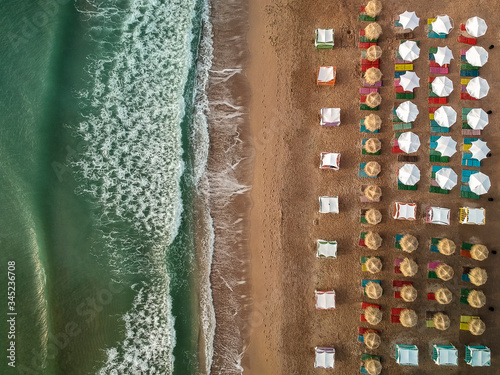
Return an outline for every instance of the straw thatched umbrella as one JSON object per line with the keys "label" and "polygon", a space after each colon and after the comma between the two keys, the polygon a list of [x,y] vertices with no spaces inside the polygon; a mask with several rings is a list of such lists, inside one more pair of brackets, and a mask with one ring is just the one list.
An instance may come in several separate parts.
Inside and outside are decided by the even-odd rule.
{"label": "straw thatched umbrella", "polygon": [[368,323],[372,325],[375,325],[381,322],[382,318],[382,311],[376,307],[370,306],[365,309],[365,311],[364,316]]}
{"label": "straw thatched umbrella", "polygon": [[378,0],[370,0],[365,7],[365,11],[368,16],[372,17],[376,17],[381,12],[383,7],[381,2]]}
{"label": "straw thatched umbrella", "polygon": [[381,80],[382,76],[380,69],[374,67],[370,67],[372,68],[367,69],[365,73],[365,80],[368,84],[373,85]]}
{"label": "straw thatched umbrella", "polygon": [[380,259],[376,257],[371,257],[366,260],[365,265],[369,273],[376,273],[381,271],[382,269],[382,263]]}
{"label": "straw thatched umbrella", "polygon": [[454,271],[452,267],[448,265],[443,263],[438,266],[436,270],[436,273],[439,278],[444,281],[447,281],[453,278],[454,274]]}
{"label": "straw thatched umbrella", "polygon": [[383,290],[380,284],[370,281],[368,283],[365,288],[365,292],[367,296],[368,297],[372,299],[378,299],[382,296],[383,292]]}
{"label": "straw thatched umbrella", "polygon": [[374,225],[375,225],[381,222],[382,218],[382,215],[380,211],[376,209],[369,209],[365,214],[365,218],[368,223]]}
{"label": "straw thatched umbrella", "polygon": [[486,283],[487,279],[487,273],[485,269],[477,267],[475,267],[469,271],[469,278],[471,283],[477,286],[480,286]]}
{"label": "straw thatched umbrella", "polygon": [[401,289],[400,294],[402,299],[406,302],[414,302],[417,297],[417,292],[416,288],[411,285],[404,285]]}
{"label": "straw thatched umbrella", "polygon": [[368,94],[366,98],[365,104],[371,108],[374,108],[380,105],[382,101],[382,99],[381,95],[377,92],[373,92],[369,94]]}
{"label": "straw thatched umbrella", "polygon": [[400,316],[400,320],[401,324],[405,327],[414,327],[417,323],[418,318],[416,312],[413,310],[409,309],[405,309],[401,311]]}
{"label": "straw thatched umbrella", "polygon": [[404,258],[400,265],[400,269],[403,275],[407,277],[411,277],[415,275],[418,271],[418,267],[417,263],[413,260],[408,258]]}
{"label": "straw thatched umbrella", "polygon": [[382,366],[379,360],[374,358],[370,358],[365,361],[364,366],[369,375],[378,375],[380,374],[382,370]]}
{"label": "straw thatched umbrella", "polygon": [[369,249],[373,250],[377,250],[382,244],[382,240],[381,236],[378,233],[370,231],[365,235],[365,244]]}
{"label": "straw thatched umbrella", "polygon": [[448,329],[450,326],[450,319],[447,315],[440,312],[437,313],[433,315],[433,322],[436,329],[443,331]]}
{"label": "straw thatched umbrella", "polygon": [[367,175],[373,177],[378,175],[381,171],[381,167],[379,163],[374,161],[371,161],[365,164],[364,170]]}
{"label": "straw thatched umbrella", "polygon": [[408,234],[407,234],[403,236],[403,237],[399,242],[401,247],[403,251],[410,253],[416,250],[419,244],[417,238],[412,235]]}
{"label": "straw thatched umbrella", "polygon": [[365,27],[365,36],[367,39],[374,40],[378,39],[379,37],[382,33],[382,28],[378,23],[374,22],[371,23]]}
{"label": "straw thatched umbrella", "polygon": [[470,254],[473,259],[480,261],[487,259],[489,253],[487,247],[484,245],[480,244],[476,244],[471,247],[471,249]]}
{"label": "straw thatched umbrella", "polygon": [[485,331],[486,327],[484,322],[479,318],[474,318],[469,322],[468,326],[470,333],[477,336],[478,335],[482,335]]}
{"label": "straw thatched umbrella", "polygon": [[451,291],[447,288],[446,287],[442,287],[435,292],[435,297],[436,301],[440,304],[447,304],[451,303],[452,299],[452,295]]}
{"label": "straw thatched umbrella", "polygon": [[381,150],[381,142],[379,139],[375,138],[371,138],[367,140],[364,146],[365,150],[369,153],[375,153]]}
{"label": "straw thatched umbrella", "polygon": [[376,45],[373,45],[369,47],[366,52],[366,58],[370,61],[374,61],[382,57],[382,50],[380,46]]}
{"label": "straw thatched umbrella", "polygon": [[479,308],[483,307],[486,303],[486,298],[485,294],[481,291],[476,290],[472,290],[469,294],[467,298],[467,301],[471,307],[475,308]]}
{"label": "straw thatched umbrella", "polygon": [[367,332],[363,335],[364,339],[364,342],[368,348],[373,349],[375,349],[379,347],[381,343],[381,339],[379,335],[377,333],[373,332]]}
{"label": "straw thatched umbrella", "polygon": [[378,200],[380,199],[382,195],[382,191],[380,187],[376,185],[370,185],[366,187],[364,191],[364,196],[370,200],[375,201],[373,200]]}
{"label": "straw thatched umbrella", "polygon": [[455,252],[456,248],[456,246],[454,242],[449,239],[445,238],[439,241],[437,247],[439,252],[444,255],[451,255]]}
{"label": "straw thatched umbrella", "polygon": [[369,114],[371,115],[366,116],[364,122],[366,129],[372,132],[380,129],[381,127],[382,120],[381,119],[378,115],[374,114]]}

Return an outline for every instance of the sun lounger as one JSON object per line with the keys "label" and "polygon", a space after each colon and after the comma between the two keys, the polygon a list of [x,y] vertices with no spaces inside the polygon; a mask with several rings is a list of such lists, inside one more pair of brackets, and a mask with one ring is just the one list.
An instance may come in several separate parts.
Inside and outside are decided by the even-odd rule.
{"label": "sun lounger", "polygon": [[361,246],[366,247],[365,241],[365,237],[367,233],[368,232],[361,232],[360,234],[360,238],[358,243],[360,247]]}
{"label": "sun lounger", "polygon": [[413,39],[414,37],[414,33],[411,31],[407,31],[409,32],[396,32],[396,40],[404,40]]}
{"label": "sun lounger", "polygon": [[358,21],[362,21],[373,22],[377,20],[377,17],[371,17],[366,14],[365,10],[365,6],[361,6],[360,9],[360,13],[358,17]]}
{"label": "sun lounger", "polygon": [[472,97],[467,93],[463,92],[461,92],[460,97],[463,100],[479,100],[479,99]]}
{"label": "sun lounger", "polygon": [[465,304],[469,305],[468,299],[467,301],[468,296],[472,290],[471,289],[467,289],[463,288],[461,289],[460,290],[460,302],[461,304]]}
{"label": "sun lounger", "polygon": [[414,284],[410,281],[407,281],[393,280],[393,288],[395,289],[394,296],[396,299],[400,299],[402,298],[401,296],[400,289],[405,285],[412,285]]}
{"label": "sun lounger", "polygon": [[394,139],[393,142],[391,149],[391,152],[394,153],[403,153],[403,152],[399,147],[398,140],[396,139]]}
{"label": "sun lounger", "polygon": [[[433,193],[444,194],[449,194],[449,190],[443,189],[438,184],[435,179],[436,172],[437,172],[444,167],[438,166],[432,166],[431,173],[431,185],[429,188],[429,192]],[[432,136],[431,135],[431,140],[430,145],[431,149],[435,149],[437,146],[437,139],[440,137]]]}
{"label": "sun lounger", "polygon": [[366,80],[363,80],[363,86],[366,87],[381,87],[383,86],[383,82],[381,81],[379,81],[372,85],[366,82]]}
{"label": "sun lounger", "polygon": [[471,320],[475,319],[479,319],[479,317],[477,316],[473,316],[461,315],[460,320],[460,330],[464,330],[468,331],[469,329],[469,324]]}
{"label": "sun lounger", "polygon": [[[381,154],[381,150],[380,150],[375,153],[371,153],[367,152],[362,146],[361,150],[363,155],[379,155]],[[367,140],[368,139],[363,139],[362,141],[362,145],[364,146]]]}
{"label": "sun lounger", "polygon": [[371,332],[379,334],[381,333],[377,330],[369,328],[359,327],[358,328],[358,341],[362,343],[364,343],[364,334],[367,333]]}
{"label": "sun lounger", "polygon": [[412,123],[395,123],[393,127],[394,130],[397,131],[403,131],[412,129]]}
{"label": "sun lounger", "polygon": [[395,235],[395,243],[394,247],[399,250],[402,250],[400,243],[400,242],[403,237],[403,235]]}
{"label": "sun lounger", "polygon": [[471,258],[470,251],[473,245],[474,244],[463,242],[462,242],[460,254],[462,257]]}
{"label": "sun lounger", "polygon": [[470,179],[471,174],[479,173],[479,171],[467,170],[462,170],[462,175],[461,180],[462,184],[461,187],[461,197],[464,198],[474,199],[478,199],[481,197],[480,196],[472,192],[468,184]]}
{"label": "sun lounger", "polygon": [[432,28],[432,22],[433,22],[437,19],[433,18],[435,19],[427,19],[428,29],[428,38],[444,39],[448,37],[447,36],[446,34],[439,34],[433,31]]}
{"label": "sun lounger", "polygon": [[367,163],[360,163],[359,166],[358,177],[375,178],[379,177],[377,176],[369,176],[364,170],[365,167]]}
{"label": "sun lounger", "polygon": [[443,311],[426,311],[426,327],[429,328],[435,328],[434,321],[433,323],[433,318],[435,314],[440,312],[442,313],[446,313]]}
{"label": "sun lounger", "polygon": [[398,155],[398,161],[401,162],[417,162],[418,160],[418,156],[406,155]]}
{"label": "sun lounger", "polygon": [[[362,363],[369,359],[376,359],[379,361],[381,361],[381,357],[376,355],[366,354],[368,353],[364,353],[361,355],[361,359]],[[370,374],[365,368],[362,364],[360,370],[360,374],[368,375]]]}
{"label": "sun lounger", "polygon": [[404,308],[392,308],[391,311],[391,323],[400,323],[400,314],[403,309],[404,311]]}
{"label": "sun lounger", "polygon": [[372,108],[362,102],[361,104],[360,102],[360,110],[377,111],[379,110],[379,106]]}
{"label": "sun lounger", "polygon": [[444,264],[441,262],[429,262],[428,265],[428,278],[431,279],[438,279],[438,277],[436,271],[435,271],[439,265]]}
{"label": "sun lounger", "polygon": [[472,268],[470,267],[463,267],[463,272],[461,278],[462,281],[466,282],[470,282],[470,279],[469,274]]}
{"label": "sun lounger", "polygon": [[399,274],[401,274],[402,273],[400,269],[400,265],[403,261],[403,259],[395,259],[394,273]]}
{"label": "sun lounger", "polygon": [[477,39],[468,37],[460,36],[458,36],[457,41],[460,43],[462,43],[470,45],[476,45],[477,41]]}
{"label": "sun lounger", "polygon": [[[372,258],[369,256],[364,256],[360,258],[360,263],[362,267],[362,272],[368,272],[368,270],[365,263],[370,258]],[[380,260],[382,259],[378,256],[374,258],[376,258]]]}
{"label": "sun lounger", "polygon": [[[379,305],[363,302],[361,304],[361,308],[364,310],[371,306],[372,307],[374,307],[380,310],[381,308],[381,306]],[[366,319],[363,312],[360,317],[360,321],[362,322],[366,322]]]}
{"label": "sun lounger", "polygon": [[431,252],[435,253],[439,253],[439,251],[437,245],[438,245],[441,238],[433,238],[435,237],[431,238],[430,251]]}

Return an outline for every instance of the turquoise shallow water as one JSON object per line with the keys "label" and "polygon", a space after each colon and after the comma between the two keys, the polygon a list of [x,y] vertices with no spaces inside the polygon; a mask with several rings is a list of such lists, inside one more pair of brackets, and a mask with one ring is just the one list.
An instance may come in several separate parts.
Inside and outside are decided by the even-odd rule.
{"label": "turquoise shallow water", "polygon": [[[3,20],[0,25],[1,39],[0,90],[0,179],[2,184],[0,226],[0,266],[6,270],[8,261],[16,262],[16,369],[0,363],[2,374],[195,374],[198,370],[198,349],[199,326],[194,231],[195,172],[199,166],[193,155],[193,102],[197,84],[195,66],[204,2],[131,0],[106,2],[55,0],[33,2],[3,1]],[[7,302],[7,274],[1,271],[0,299]],[[0,324],[3,344],[9,327],[3,318]]]}

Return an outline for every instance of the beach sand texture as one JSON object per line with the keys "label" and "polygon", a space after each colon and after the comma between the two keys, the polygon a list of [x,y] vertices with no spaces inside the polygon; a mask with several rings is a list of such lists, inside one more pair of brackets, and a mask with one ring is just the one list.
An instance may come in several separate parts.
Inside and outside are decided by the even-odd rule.
{"label": "beach sand texture", "polygon": [[[382,154],[378,156],[361,155],[361,140],[370,136],[360,132],[359,120],[371,112],[359,110],[359,90],[362,84],[360,66],[359,31],[369,23],[358,21],[359,7],[366,3],[355,1],[281,1],[259,0],[250,2],[250,23],[249,40],[251,63],[247,72],[252,93],[250,119],[255,156],[255,165],[251,196],[253,203],[250,216],[250,281],[253,299],[249,343],[243,359],[244,374],[359,374],[362,353],[382,355],[383,374],[443,374],[497,374],[500,348],[499,336],[500,310],[497,268],[500,255],[492,255],[483,263],[460,257],[459,248],[462,241],[486,244],[491,249],[500,249],[499,192],[500,172],[496,166],[500,144],[498,133],[497,87],[500,77],[496,64],[500,50],[500,3],[493,0],[469,1],[383,1],[384,8],[377,20],[384,29],[379,44],[383,50],[381,65],[384,86],[380,90],[383,100],[378,113],[382,118]],[[480,170],[491,177],[493,185],[489,193],[478,200],[460,198],[459,184],[447,195],[429,193],[431,166],[429,159],[430,126],[427,113],[428,107],[429,48],[448,45],[454,55],[448,76],[456,87],[448,100],[460,117],[449,133],[458,143],[458,151],[445,166],[451,166],[461,178],[462,138],[460,118],[462,107],[479,107],[494,111],[482,137],[493,151],[493,157],[484,161]],[[399,41],[395,39],[394,19],[405,10],[416,11],[421,25],[414,31],[415,39],[420,41],[421,55],[414,63],[414,70],[421,79],[421,87],[416,89],[414,102],[421,111],[412,130],[421,137],[422,145],[417,153],[421,177],[417,191],[397,190],[396,171],[402,165],[390,151],[393,137],[392,108],[403,101],[394,96],[394,59]],[[488,25],[488,33],[477,41],[483,47],[496,44],[480,74],[491,86],[490,94],[480,101],[460,101],[460,50],[469,46],[457,42],[460,26],[471,16],[483,17]],[[361,302],[372,302],[362,294],[361,279],[380,279],[385,293],[376,303],[382,305],[383,321],[373,328],[381,330],[382,346],[373,352],[357,341],[357,328],[370,326],[360,322]],[[486,307],[474,309],[459,302],[460,288],[473,288],[472,284],[461,281],[462,267],[478,265],[488,270],[489,280],[482,288],[487,298]],[[482,344],[492,348],[492,367],[472,368],[464,363],[464,344]],[[432,344],[454,344],[459,350],[459,367],[439,367],[431,361]],[[447,13],[454,20],[455,28],[446,39],[428,39],[426,19]],[[398,366],[393,358],[395,343],[418,345],[420,367]],[[459,206],[486,207],[486,226],[458,225]],[[315,346],[333,346],[336,350],[335,370],[313,369]],[[414,308],[419,318],[416,328],[406,328],[390,322],[390,308]],[[427,262],[442,261],[454,267],[455,275],[451,281],[445,282],[427,279]],[[391,280],[411,280],[418,291],[416,302],[408,303],[395,299]],[[430,205],[451,208],[451,226],[425,224],[425,207]],[[487,332],[479,337],[458,329],[461,314],[480,316],[486,324]],[[418,203],[417,221],[392,220],[393,201]],[[314,290],[336,290],[337,308],[332,311],[317,311],[314,307]],[[320,260],[315,257],[317,238],[339,241],[338,260]],[[458,246],[456,254],[448,257],[428,251],[431,237],[445,237],[453,239]],[[335,29],[335,46],[333,50],[315,50],[314,31],[318,27]],[[451,327],[443,332],[425,326],[426,311],[444,311],[451,317]],[[394,260],[407,256],[417,261],[420,269],[415,277],[409,279],[394,273]],[[341,107],[341,127],[320,128],[319,112],[322,107]],[[316,86],[316,68],[321,65],[336,65],[337,81],[334,87]],[[383,246],[375,251],[358,246],[359,234],[371,228],[383,236]],[[418,249],[410,255],[394,248],[395,234],[414,234],[420,242]],[[320,152],[340,152],[342,156],[340,171],[327,171],[318,169]],[[360,187],[370,183],[380,185],[384,194],[380,203],[360,203]],[[339,215],[318,213],[318,197],[323,195],[339,196],[340,211]],[[442,285],[453,292],[453,302],[445,307],[427,300],[427,293]],[[361,271],[360,256],[379,255],[383,262],[383,272],[373,275]],[[377,208],[383,213],[383,222],[373,228],[360,224],[360,209]],[[358,178],[358,164],[372,160],[381,163],[382,171],[377,179]]]}

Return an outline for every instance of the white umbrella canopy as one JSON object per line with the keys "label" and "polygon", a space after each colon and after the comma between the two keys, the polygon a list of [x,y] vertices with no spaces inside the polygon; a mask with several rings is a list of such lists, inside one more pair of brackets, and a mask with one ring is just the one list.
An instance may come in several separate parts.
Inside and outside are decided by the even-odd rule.
{"label": "white umbrella canopy", "polygon": [[432,93],[433,92],[440,97],[446,97],[450,95],[450,94],[453,90],[453,83],[448,77],[444,76],[439,76],[434,79],[431,85],[432,89]]}
{"label": "white umbrella canopy", "polygon": [[415,41],[408,41],[408,40],[399,45],[399,50],[398,48],[399,54],[400,54],[402,59],[406,61],[411,61],[415,60],[419,57],[420,53],[420,49]]}
{"label": "white umbrella canopy", "polygon": [[472,36],[477,38],[478,37],[485,35],[486,32],[488,27],[484,19],[476,16],[468,19],[465,26],[466,28],[467,33],[468,33]]}
{"label": "white umbrella canopy", "polygon": [[403,121],[406,122],[410,122],[414,121],[417,117],[419,113],[418,107],[413,103],[409,101],[404,101],[406,102],[401,103],[396,110],[397,117]]}
{"label": "white umbrella canopy", "polygon": [[488,125],[489,121],[488,115],[483,109],[479,108],[473,108],[467,115],[467,122],[470,127],[475,130],[482,130]]}
{"label": "white umbrella canopy", "polygon": [[443,15],[441,16],[437,16],[435,21],[433,22],[432,23],[432,30],[437,33],[440,34],[449,34],[450,30],[453,28],[452,21],[448,15]]}
{"label": "white umbrella canopy", "polygon": [[487,157],[487,153],[488,154],[490,150],[487,146],[487,143],[481,140],[476,140],[471,143],[472,145],[469,150],[472,154],[472,158],[479,160],[479,161]]}
{"label": "white umbrella canopy", "polygon": [[446,46],[444,47],[438,47],[436,53],[434,53],[434,58],[436,62],[437,63],[441,66],[446,65],[444,64],[449,64],[454,57],[453,56],[452,50],[451,50]]}
{"label": "white umbrella canopy", "polygon": [[450,190],[457,185],[458,179],[458,177],[454,170],[450,168],[441,168],[441,169],[437,171],[435,175],[435,179],[438,184],[441,188],[446,190]]}
{"label": "white umbrella canopy", "polygon": [[409,11],[405,11],[405,12],[399,15],[399,21],[402,25],[403,29],[407,29],[414,30],[417,26],[418,28],[420,18],[416,16],[415,12],[414,11],[410,12]]}
{"label": "white umbrella canopy", "polygon": [[418,167],[414,164],[405,164],[399,169],[398,173],[398,177],[399,181],[405,185],[413,186],[414,185],[420,180],[420,171]]}
{"label": "white umbrella canopy", "polygon": [[457,142],[453,140],[453,138],[449,136],[442,136],[437,140],[437,144],[436,151],[440,152],[442,156],[446,156],[450,157],[454,155],[457,151],[456,150]]}
{"label": "white umbrella canopy", "polygon": [[415,133],[411,132],[404,132],[399,136],[398,141],[398,145],[400,149],[406,153],[411,153],[416,152],[419,148],[421,143],[419,137]]}
{"label": "white umbrella canopy", "polygon": [[437,109],[434,113],[434,119],[438,124],[439,126],[444,127],[450,128],[456,121],[457,119],[457,112],[450,106],[441,106],[441,107]]}
{"label": "white umbrella canopy", "polygon": [[400,84],[403,88],[404,91],[413,91],[416,87],[420,87],[419,83],[420,79],[413,71],[407,71],[404,75],[400,76]]}
{"label": "white umbrella canopy", "polygon": [[472,79],[471,79],[467,85],[466,89],[469,95],[477,99],[481,99],[487,96],[488,93],[490,88],[489,85],[487,81],[481,77],[476,77]]}
{"label": "white umbrella canopy", "polygon": [[466,59],[468,63],[472,65],[477,67],[481,67],[485,65],[485,64],[488,60],[488,53],[483,47],[479,46],[472,46],[466,53]]}
{"label": "white umbrella canopy", "polygon": [[471,175],[469,181],[469,186],[472,192],[478,195],[482,195],[487,193],[491,186],[491,183],[489,177],[485,174],[481,172],[479,172]]}

